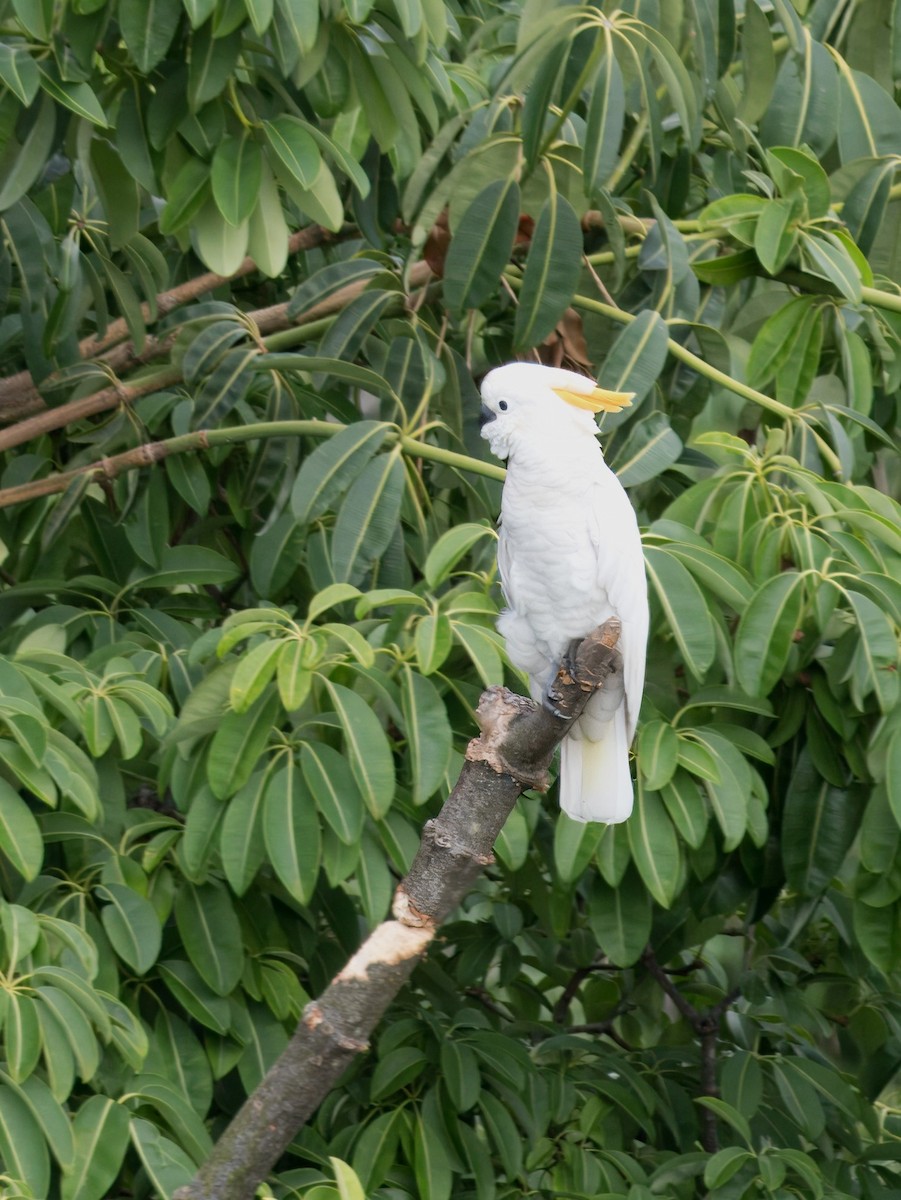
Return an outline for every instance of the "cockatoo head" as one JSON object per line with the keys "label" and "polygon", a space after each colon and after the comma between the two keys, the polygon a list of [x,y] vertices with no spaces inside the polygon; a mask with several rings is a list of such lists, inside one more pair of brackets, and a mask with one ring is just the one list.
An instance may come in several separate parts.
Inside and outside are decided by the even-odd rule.
{"label": "cockatoo head", "polygon": [[542,438],[555,442],[561,434],[578,429],[592,437],[596,433],[595,414],[604,411],[616,411],[630,404],[634,393],[618,393],[599,388],[593,379],[567,370],[537,364],[517,362],[496,368],[488,373],[482,382],[482,436],[488,440],[492,453],[502,459],[508,458],[520,440]]}

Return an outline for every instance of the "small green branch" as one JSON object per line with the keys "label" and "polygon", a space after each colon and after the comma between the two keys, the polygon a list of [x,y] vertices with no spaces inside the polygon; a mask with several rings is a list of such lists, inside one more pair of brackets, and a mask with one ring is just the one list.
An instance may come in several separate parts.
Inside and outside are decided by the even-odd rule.
{"label": "small green branch", "polygon": [[[736,394],[788,420],[797,420],[798,413],[792,408],[741,382],[712,366],[670,337],[667,350],[677,359],[712,381],[721,385]],[[629,324],[636,319],[635,315],[600,301],[577,294],[572,299],[573,306],[597,313],[622,324]]]}
{"label": "small green branch", "polygon": [[[241,426],[196,431],[155,442],[145,443],[128,451],[96,461],[70,471],[58,473],[24,484],[0,490],[0,509],[65,491],[73,483],[85,477],[110,480],[130,470],[152,466],[175,454],[204,451],[214,447],[282,437],[331,437],[347,427],[337,422],[310,419],[255,423]],[[505,479],[505,470],[501,467],[406,436],[395,430],[389,437],[407,456],[437,463],[499,481]]]}

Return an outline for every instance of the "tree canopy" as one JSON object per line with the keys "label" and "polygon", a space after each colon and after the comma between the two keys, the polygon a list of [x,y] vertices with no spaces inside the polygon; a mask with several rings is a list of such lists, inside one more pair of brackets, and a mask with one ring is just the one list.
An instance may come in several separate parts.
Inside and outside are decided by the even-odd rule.
{"label": "tree canopy", "polygon": [[523,0],[0,0],[0,1121],[1,1194],[14,1200],[173,1196],[286,1043],[302,1011],[388,911],[393,889],[459,770],[481,688],[514,678],[498,635],[494,527],[503,473],[478,440],[478,377],[517,356],[569,365],[637,395],[633,407],[603,421],[600,440],[640,515],[652,610],[647,690],[636,747],[637,811],[622,827],[576,826],[534,792],[521,797],[484,872],[362,1056],[293,1142],[263,1194],[312,1200],[504,1200],[507,1196],[891,1198],[901,1185],[901,683],[901,284],[901,13],[893,0],[638,0],[590,5]]}

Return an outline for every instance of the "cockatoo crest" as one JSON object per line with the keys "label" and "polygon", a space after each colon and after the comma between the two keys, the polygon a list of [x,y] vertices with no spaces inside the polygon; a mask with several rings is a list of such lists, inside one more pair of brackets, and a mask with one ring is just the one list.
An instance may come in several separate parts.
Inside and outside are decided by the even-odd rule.
{"label": "cockatoo crest", "polygon": [[569,370],[528,363],[513,363],[493,370],[484,378],[481,390],[483,435],[489,442],[492,452],[500,458],[507,458],[520,437],[551,436],[559,434],[561,428],[576,426],[595,433],[594,415],[602,411],[616,411],[631,404],[634,393],[621,393],[599,388],[594,380]]}

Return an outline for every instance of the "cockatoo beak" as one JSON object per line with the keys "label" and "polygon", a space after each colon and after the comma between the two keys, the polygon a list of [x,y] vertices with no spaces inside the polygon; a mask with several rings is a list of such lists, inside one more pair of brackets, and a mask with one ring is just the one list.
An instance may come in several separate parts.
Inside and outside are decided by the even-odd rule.
{"label": "cockatoo beak", "polygon": [[625,407],[631,406],[635,393],[615,392],[598,387],[593,388],[590,392],[582,393],[569,389],[556,387],[551,389],[559,397],[567,403],[577,408],[595,413],[604,412],[616,412]]}

